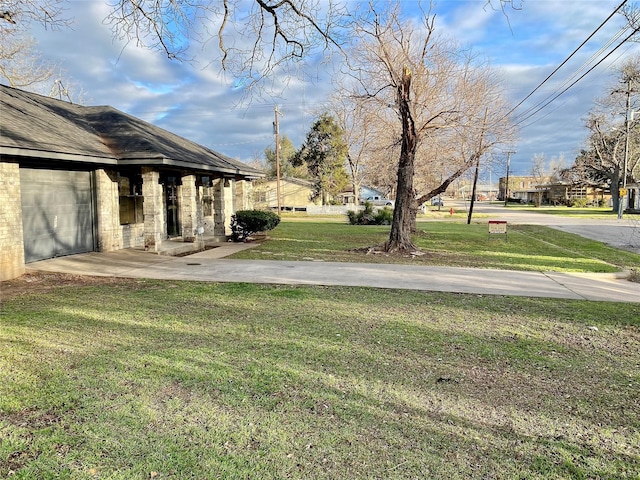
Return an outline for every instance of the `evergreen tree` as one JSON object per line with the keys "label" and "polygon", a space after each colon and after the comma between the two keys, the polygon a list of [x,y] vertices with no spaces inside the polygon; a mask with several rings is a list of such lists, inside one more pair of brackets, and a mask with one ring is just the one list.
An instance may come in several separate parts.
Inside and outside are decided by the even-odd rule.
{"label": "evergreen tree", "polygon": [[[284,178],[288,177],[293,178],[309,179],[310,177],[305,165],[293,166],[292,159],[296,153],[296,148],[287,136],[284,134],[280,140],[280,156],[279,160],[280,166],[280,177]],[[266,169],[269,177],[275,178],[277,174],[276,169],[276,149],[270,146],[266,148],[264,152],[266,160]]]}
{"label": "evergreen tree", "polygon": [[305,165],[312,179],[315,183],[315,198],[321,198],[323,206],[348,187],[350,182],[346,167],[348,148],[344,138],[344,133],[333,117],[324,112],[315,122],[308,133],[305,141],[292,159],[292,165],[297,166]]}

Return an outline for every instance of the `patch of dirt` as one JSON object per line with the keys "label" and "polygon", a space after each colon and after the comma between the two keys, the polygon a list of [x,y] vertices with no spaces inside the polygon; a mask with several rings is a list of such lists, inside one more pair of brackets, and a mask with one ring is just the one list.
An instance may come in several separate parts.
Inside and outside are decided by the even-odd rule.
{"label": "patch of dirt", "polygon": [[47,292],[61,287],[76,286],[109,285],[121,285],[128,282],[136,282],[136,280],[116,277],[107,277],[76,275],[69,274],[37,272],[38,273],[28,273],[18,278],[2,282],[0,282],[0,303],[22,295]]}
{"label": "patch of dirt", "polygon": [[414,250],[395,250],[388,252],[384,250],[384,245],[374,245],[376,246],[364,247],[360,247],[347,250],[353,253],[358,253],[368,255],[380,255],[385,257],[408,258],[412,258],[424,256],[430,256],[430,252],[422,251],[418,249]]}

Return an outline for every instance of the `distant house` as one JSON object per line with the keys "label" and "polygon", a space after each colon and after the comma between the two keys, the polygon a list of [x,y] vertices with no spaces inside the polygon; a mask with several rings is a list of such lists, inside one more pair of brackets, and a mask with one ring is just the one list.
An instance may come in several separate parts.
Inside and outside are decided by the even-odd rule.
{"label": "distant house", "polygon": [[[608,187],[595,185],[575,184],[557,182],[553,182],[548,178],[539,178],[531,176],[515,176],[509,178],[509,187],[508,194],[510,199],[516,199],[523,203],[538,202],[545,204],[569,204],[578,199],[585,200],[589,203],[605,203],[611,200],[611,195]],[[499,193],[498,198],[503,201],[505,197],[505,178],[501,177],[499,184]]]}
{"label": "distant house", "polygon": [[[280,206],[283,211],[306,211],[306,207],[318,204],[319,200],[315,201],[312,200],[314,193],[314,185],[312,181],[290,177],[280,178]],[[274,178],[260,180],[254,183],[254,204],[255,208],[270,209],[277,209],[278,205],[278,181]]]}
{"label": "distant house", "polygon": [[626,208],[629,212],[634,213],[640,213],[640,183],[627,184],[627,199]]}
{"label": "distant house", "polygon": [[548,179],[542,179],[532,176],[513,176],[509,178],[508,190],[506,187],[506,178],[502,176],[499,180],[498,193],[498,199],[503,200],[506,198],[518,200],[522,203],[534,202],[539,201],[544,204],[548,199],[545,186],[548,182]]}
{"label": "distant house", "polygon": [[546,186],[548,192],[547,196],[549,203],[554,204],[571,205],[575,200],[582,199],[591,204],[607,204],[611,199],[610,188],[603,186],[560,183],[553,183]]}
{"label": "distant house", "polygon": [[133,247],[157,251],[160,244],[169,238],[192,242],[198,234],[224,238],[229,233],[231,215],[237,210],[252,207],[252,179],[263,176],[263,172],[108,106],[79,106],[0,85],[0,281],[23,275],[26,263],[59,256],[94,251],[103,252]]}

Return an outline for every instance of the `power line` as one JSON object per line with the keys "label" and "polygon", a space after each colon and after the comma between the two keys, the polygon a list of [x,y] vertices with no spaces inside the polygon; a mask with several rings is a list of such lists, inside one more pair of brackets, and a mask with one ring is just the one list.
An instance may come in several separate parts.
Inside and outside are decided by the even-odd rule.
{"label": "power line", "polygon": [[589,73],[598,66],[612,54],[620,47],[630,39],[640,28],[635,28],[629,35],[612,50],[599,61],[573,82],[565,88],[553,96],[552,98],[542,105],[539,108],[523,118],[518,120],[514,125],[519,125],[530,118],[536,114],[555,100],[563,94],[577,83]]}
{"label": "power line", "polygon": [[[556,92],[562,89],[572,81],[583,70],[603,53],[608,48],[616,42],[628,28],[625,26],[619,30],[617,34],[612,37],[606,44],[601,47],[572,74],[558,86],[554,88]],[[529,113],[537,108],[555,94],[554,91],[545,98],[518,115],[518,117],[523,117],[528,115]]]}
{"label": "power line", "polygon": [[[537,91],[556,73],[601,29],[622,7],[626,4],[628,0],[624,0],[584,41],[555,69],[537,86],[529,94],[507,113],[507,116],[511,114]],[[614,38],[618,38],[626,28],[625,26]],[[542,108],[551,102],[547,102],[544,105],[533,113],[537,113]],[[572,86],[578,82],[573,82],[570,86]],[[518,124],[522,123],[523,120],[519,120]],[[631,34],[623,42],[630,38]],[[531,114],[524,119],[530,118]],[[583,74],[579,79],[584,78]],[[525,113],[531,110],[531,107]],[[594,69],[592,68],[587,73]],[[607,44],[610,45],[611,41]],[[634,33],[638,30],[634,30]],[[553,98],[557,98],[558,95]],[[601,61],[597,64],[601,63]],[[562,93],[564,93],[565,89]]]}

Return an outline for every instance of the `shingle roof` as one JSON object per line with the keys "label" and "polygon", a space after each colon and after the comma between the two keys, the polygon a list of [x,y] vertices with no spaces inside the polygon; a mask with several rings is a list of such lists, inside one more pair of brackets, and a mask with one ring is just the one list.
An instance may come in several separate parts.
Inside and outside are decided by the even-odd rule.
{"label": "shingle roof", "polygon": [[115,162],[115,156],[101,140],[94,128],[82,119],[83,107],[42,96],[29,93],[16,89],[0,85],[0,146],[40,152],[45,158],[48,153],[96,157]]}
{"label": "shingle roof", "polygon": [[157,166],[162,165],[201,170],[252,176],[264,176],[262,172],[238,161],[109,106],[81,106],[0,85],[0,152],[18,151],[25,155],[33,157],[79,161],[89,161],[107,164]]}

